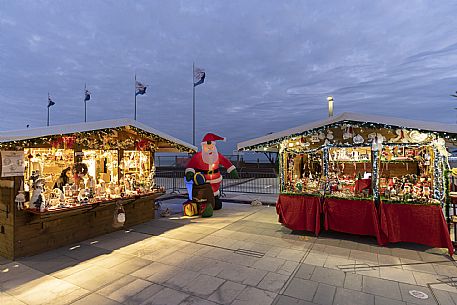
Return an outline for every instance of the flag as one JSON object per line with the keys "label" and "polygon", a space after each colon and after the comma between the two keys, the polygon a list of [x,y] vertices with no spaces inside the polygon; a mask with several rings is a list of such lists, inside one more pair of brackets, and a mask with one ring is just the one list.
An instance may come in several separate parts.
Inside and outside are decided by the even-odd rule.
{"label": "flag", "polygon": [[136,91],[135,96],[140,95],[144,95],[146,92],[147,86],[146,86],[140,82],[136,81]]}
{"label": "flag", "polygon": [[91,97],[89,90],[85,89],[85,93],[84,102],[89,101]]}
{"label": "flag", "polygon": [[204,69],[199,68],[195,68],[194,71],[194,87],[198,86],[199,85],[204,83],[205,78],[206,74],[204,70]]}
{"label": "flag", "polygon": [[47,105],[48,108],[54,105],[55,105],[55,101],[54,103],[48,94],[48,107]]}

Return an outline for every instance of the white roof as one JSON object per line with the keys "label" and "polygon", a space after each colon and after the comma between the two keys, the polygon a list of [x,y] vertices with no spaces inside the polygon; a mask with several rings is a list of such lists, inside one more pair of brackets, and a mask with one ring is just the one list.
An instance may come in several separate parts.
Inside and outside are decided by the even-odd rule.
{"label": "white roof", "polygon": [[159,131],[137,121],[130,119],[116,119],[114,120],[107,120],[72,124],[48,126],[49,127],[32,128],[9,131],[0,131],[0,142],[4,142],[17,141],[54,135],[63,134],[68,134],[104,129],[128,126],[132,126],[159,137],[183,146],[192,150],[197,151],[197,147]]}
{"label": "white roof", "polygon": [[322,120],[309,123],[289,129],[239,143],[237,145],[238,150],[250,149],[250,147],[287,137],[294,135],[298,135],[310,130],[318,128],[338,122],[345,121],[363,122],[379,124],[384,124],[394,126],[401,128],[415,129],[427,131],[448,133],[453,134],[457,134],[457,124],[449,124],[434,122],[418,121],[399,118],[367,114],[362,114],[345,112],[339,115]]}

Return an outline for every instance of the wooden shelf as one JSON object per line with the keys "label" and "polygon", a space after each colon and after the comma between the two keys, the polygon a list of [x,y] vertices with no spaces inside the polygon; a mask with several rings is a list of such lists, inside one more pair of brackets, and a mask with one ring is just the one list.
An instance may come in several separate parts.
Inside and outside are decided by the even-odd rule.
{"label": "wooden shelf", "polygon": [[114,198],[106,200],[102,200],[92,203],[85,204],[73,207],[61,208],[50,210],[44,212],[34,209],[25,209],[24,211],[28,213],[30,217],[29,222],[30,223],[53,220],[56,219],[84,213],[90,211],[97,211],[97,210],[120,202],[123,206],[134,202],[138,199],[144,199],[146,198],[155,199],[163,195],[165,192],[152,192],[139,195],[118,198]]}

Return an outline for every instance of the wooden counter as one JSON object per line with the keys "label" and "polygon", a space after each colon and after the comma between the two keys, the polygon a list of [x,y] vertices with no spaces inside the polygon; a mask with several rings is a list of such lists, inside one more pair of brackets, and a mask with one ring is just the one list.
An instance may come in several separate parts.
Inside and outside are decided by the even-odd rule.
{"label": "wooden counter", "polygon": [[[0,232],[0,243],[5,243],[6,247],[0,254],[10,259],[37,254],[48,250],[75,243],[120,229],[112,227],[113,220],[116,203],[122,203],[126,214],[126,221],[122,229],[154,219],[154,202],[164,192],[157,192],[131,197],[114,199],[71,208],[67,208],[51,211],[41,212],[34,210],[17,210],[13,204],[13,213],[9,213],[10,224],[2,235]],[[5,211],[0,211],[4,215]]]}

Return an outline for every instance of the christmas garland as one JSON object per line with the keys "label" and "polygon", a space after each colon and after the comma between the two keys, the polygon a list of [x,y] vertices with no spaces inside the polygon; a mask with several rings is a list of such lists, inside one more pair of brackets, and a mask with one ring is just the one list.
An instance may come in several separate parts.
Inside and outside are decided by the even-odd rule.
{"label": "christmas garland", "polygon": [[[103,149],[107,150],[114,149],[125,149],[129,148],[134,149],[137,147],[143,150],[147,149],[153,151],[157,150],[156,142],[164,142],[173,147],[183,152],[194,153],[194,150],[178,143],[174,142],[132,126],[120,127],[81,132],[77,132],[69,134],[53,135],[21,140],[12,141],[0,143],[0,149],[15,149],[19,150],[25,148],[41,146],[50,146],[54,148],[65,148],[72,149],[75,144],[90,149]],[[133,130],[141,139],[136,140],[129,138],[122,140],[118,139],[118,131]],[[145,141],[149,143],[146,145]]]}

